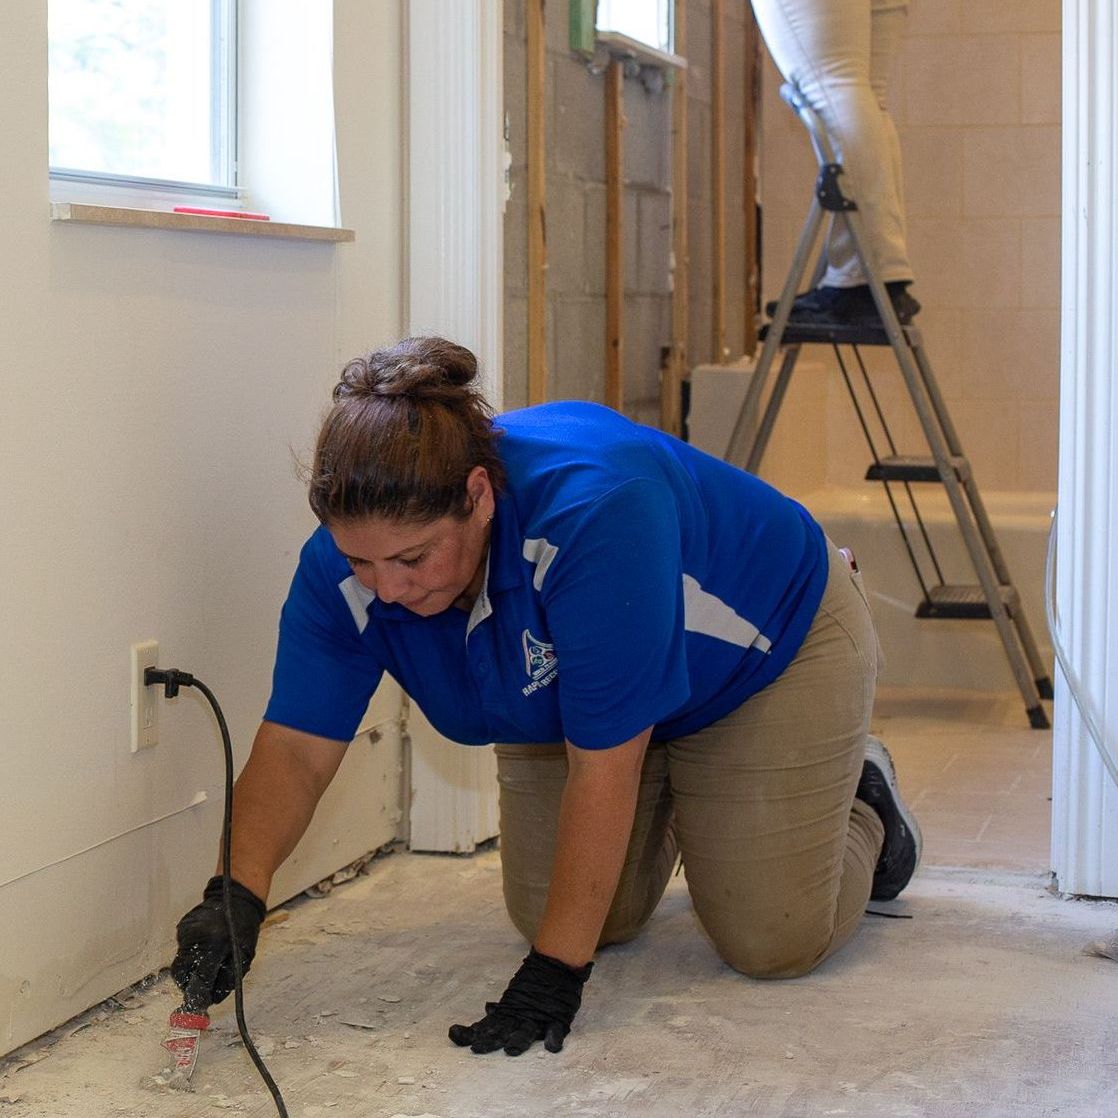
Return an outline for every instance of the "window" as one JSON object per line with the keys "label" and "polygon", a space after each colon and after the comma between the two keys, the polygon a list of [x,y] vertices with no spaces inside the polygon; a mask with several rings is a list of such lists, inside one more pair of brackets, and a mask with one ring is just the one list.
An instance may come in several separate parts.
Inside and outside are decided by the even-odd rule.
{"label": "window", "polygon": [[48,0],[51,180],[127,186],[131,189],[230,197],[237,196],[237,0]]}
{"label": "window", "polygon": [[673,49],[672,18],[672,0],[598,0],[597,6],[596,27],[599,32],[614,32],[652,47],[667,54],[671,54]]}

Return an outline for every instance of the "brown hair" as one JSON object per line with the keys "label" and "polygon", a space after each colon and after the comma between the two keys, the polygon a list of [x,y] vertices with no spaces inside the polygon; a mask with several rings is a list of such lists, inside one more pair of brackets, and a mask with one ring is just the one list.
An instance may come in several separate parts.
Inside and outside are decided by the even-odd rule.
{"label": "brown hair", "polygon": [[503,490],[506,474],[496,448],[500,432],[494,428],[491,408],[471,385],[477,374],[477,360],[469,350],[441,337],[410,337],[392,346],[349,361],[333,391],[334,405],[321,426],[309,479],[309,502],[316,516],[324,523],[374,516],[424,522],[448,515],[467,515],[465,483],[469,472],[478,465],[485,467],[496,492]]}

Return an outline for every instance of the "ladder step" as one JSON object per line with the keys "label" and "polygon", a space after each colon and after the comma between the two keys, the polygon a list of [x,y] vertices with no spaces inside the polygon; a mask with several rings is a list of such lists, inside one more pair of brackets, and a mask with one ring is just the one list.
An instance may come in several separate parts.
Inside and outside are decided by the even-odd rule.
{"label": "ladder step", "polygon": [[[890,342],[883,326],[855,326],[821,325],[789,322],[786,326],[781,341],[781,345],[806,344],[842,344],[872,346],[889,346]],[[759,333],[760,340],[764,342],[772,323],[765,323]]]}
{"label": "ladder step", "polygon": [[[942,479],[933,457],[903,456],[884,457],[878,462],[870,465],[864,479],[871,481],[927,482],[939,483]],[[964,480],[970,476],[969,462],[962,456],[953,456],[949,459],[957,479]]]}
{"label": "ladder step", "polygon": [[[928,589],[928,597],[918,605],[915,616],[919,618],[976,620],[991,618],[990,608],[981,586],[942,584]],[[1003,603],[1011,613],[1017,603],[1017,594],[1014,586],[1004,585],[998,588]]]}

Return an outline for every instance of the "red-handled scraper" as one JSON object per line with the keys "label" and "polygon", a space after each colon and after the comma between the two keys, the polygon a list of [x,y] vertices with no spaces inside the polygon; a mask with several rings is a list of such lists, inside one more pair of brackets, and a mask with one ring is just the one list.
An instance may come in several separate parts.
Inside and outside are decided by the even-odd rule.
{"label": "red-handled scraper", "polygon": [[[170,1053],[171,1060],[159,1073],[152,1077],[154,1085],[179,1090],[189,1090],[199,1054],[201,1034],[209,1028],[210,1019],[206,1011],[208,1005],[207,996],[210,984],[208,975],[203,983],[199,983],[196,976],[195,982],[185,991],[183,1004],[170,1014],[168,1032],[161,1046]],[[196,985],[205,985],[206,992],[202,993],[195,989]]]}

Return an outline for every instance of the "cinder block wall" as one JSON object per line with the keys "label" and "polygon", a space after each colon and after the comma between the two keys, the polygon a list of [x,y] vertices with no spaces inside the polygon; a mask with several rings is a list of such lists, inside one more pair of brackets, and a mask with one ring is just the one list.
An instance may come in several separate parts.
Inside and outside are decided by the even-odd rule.
{"label": "cinder block wall", "polygon": [[[569,49],[567,0],[546,0],[547,295],[548,399],[604,399],[606,342],[605,261],[606,204],[604,79]],[[658,424],[661,358],[671,341],[672,179],[671,95],[667,89],[651,91],[640,78],[627,78],[624,93],[624,224],[625,282],[623,411],[642,422]],[[527,242],[526,33],[524,0],[505,0],[504,79],[511,154],[511,194],[505,214],[505,406],[511,409],[527,403]],[[712,361],[711,313],[713,285],[710,242],[710,0],[694,0],[689,9],[687,90],[690,100],[691,364]],[[727,339],[731,357],[740,355],[744,330],[744,226],[742,156],[746,97],[742,82],[746,0],[727,4]]]}
{"label": "cinder block wall", "polygon": [[[905,171],[910,251],[917,280],[913,289],[924,308],[917,321],[962,440],[984,490],[1055,490],[1058,421],[1060,229],[1060,0],[911,0],[906,37],[891,88],[890,105],[900,133]],[[778,96],[780,74],[765,60],[761,143],[765,298],[777,296],[810,198],[814,164],[804,132]],[[867,458],[856,420],[825,350],[812,347],[819,373],[793,381],[792,400],[814,394],[826,399],[825,438],[801,449],[805,480],[822,472],[831,485],[860,485]],[[922,439],[891,361],[876,353],[871,366],[896,423],[902,448],[919,452]],[[796,478],[783,471],[778,483],[795,491]]]}

